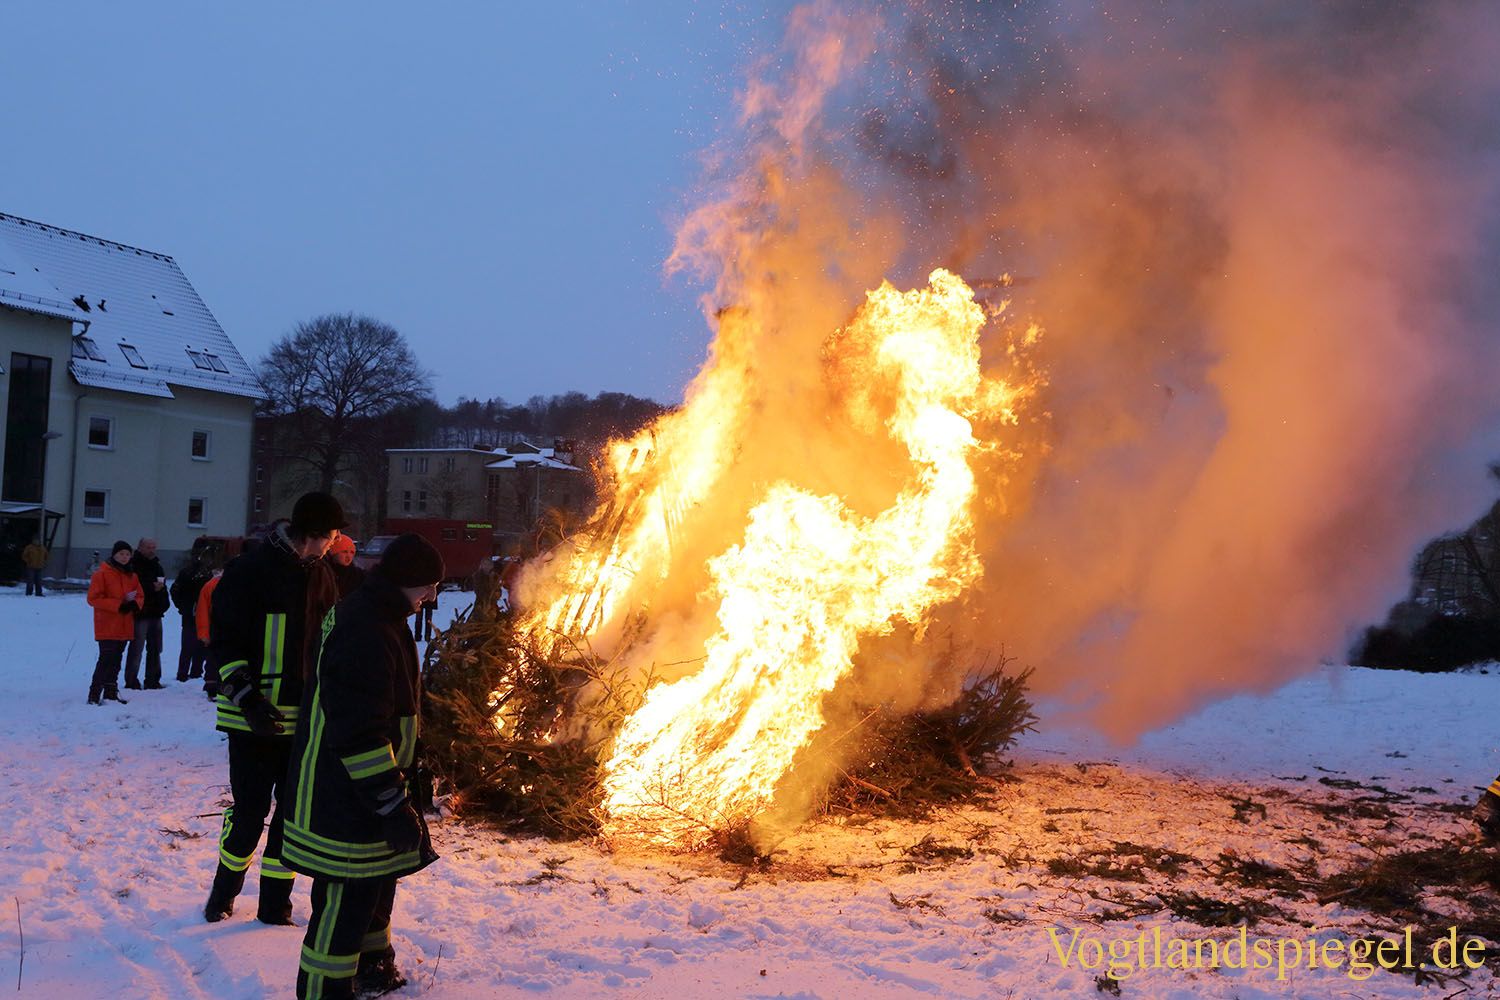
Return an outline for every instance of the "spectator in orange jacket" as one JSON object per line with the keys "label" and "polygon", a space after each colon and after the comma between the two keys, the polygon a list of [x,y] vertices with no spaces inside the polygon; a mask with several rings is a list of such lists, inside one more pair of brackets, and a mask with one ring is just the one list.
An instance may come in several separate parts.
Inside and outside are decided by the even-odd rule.
{"label": "spectator in orange jacket", "polygon": [[125,648],[135,634],[134,617],[140,606],[141,590],[139,580],[129,567],[134,553],[129,543],[122,540],[115,543],[110,558],[100,565],[91,578],[87,601],[93,609],[95,637],[99,646],[99,655],[90,685],[88,703],[98,705],[109,699],[124,704],[118,693],[118,680]]}
{"label": "spectator in orange jacket", "polygon": [[[210,579],[204,584],[198,594],[195,615],[196,630],[198,639],[206,649],[210,641],[210,628],[212,597],[223,574],[223,567],[215,569]],[[204,691],[211,700],[216,699],[219,683],[215,671],[208,667],[203,673],[204,683]]]}

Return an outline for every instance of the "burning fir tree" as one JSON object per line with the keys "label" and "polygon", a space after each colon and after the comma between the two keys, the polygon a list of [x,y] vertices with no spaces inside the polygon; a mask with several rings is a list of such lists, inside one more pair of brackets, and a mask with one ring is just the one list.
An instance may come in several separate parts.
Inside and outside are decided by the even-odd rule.
{"label": "burning fir tree", "polygon": [[1009,380],[981,370],[978,334],[987,316],[961,278],[936,270],[929,287],[903,293],[885,284],[821,345],[816,385],[782,400],[800,421],[822,420],[828,447],[810,464],[793,439],[768,434],[768,386],[751,346],[764,335],[755,312],[723,313],[714,355],[679,410],[613,450],[607,474],[610,499],[592,526],[528,570],[518,596],[526,610],[513,621],[465,620],[433,650],[431,737],[446,776],[465,797],[558,833],[600,831],[614,839],[677,849],[743,842],[763,850],[819,803],[902,805],[972,790],[982,781],[977,763],[1006,747],[1033,722],[1020,676],[996,668],[965,671],[959,654],[937,639],[983,572],[973,542],[981,465],[992,474],[1010,460],[1005,431],[1019,423],[1038,380],[1023,364],[1037,329],[1020,332],[1009,353]]}

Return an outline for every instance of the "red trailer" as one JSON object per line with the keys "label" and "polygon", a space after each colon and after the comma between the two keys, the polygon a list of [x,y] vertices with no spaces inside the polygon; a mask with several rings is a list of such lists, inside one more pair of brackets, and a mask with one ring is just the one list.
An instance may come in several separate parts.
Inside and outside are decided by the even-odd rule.
{"label": "red trailer", "polygon": [[372,537],[359,547],[356,554],[356,563],[366,569],[376,563],[384,549],[395,536],[405,533],[415,533],[425,538],[435,546],[443,558],[448,580],[466,581],[483,562],[487,564],[491,557],[493,548],[493,527],[491,523],[439,518],[401,518],[387,521],[382,534]]}

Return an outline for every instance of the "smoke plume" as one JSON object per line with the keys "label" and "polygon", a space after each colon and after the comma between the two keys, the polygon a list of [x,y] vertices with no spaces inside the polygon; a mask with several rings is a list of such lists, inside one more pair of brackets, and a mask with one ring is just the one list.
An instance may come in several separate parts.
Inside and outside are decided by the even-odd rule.
{"label": "smoke plume", "polygon": [[[741,131],[681,229],[670,267],[703,276],[719,341],[687,404],[708,391],[726,357],[756,388],[706,513],[676,525],[672,593],[654,602],[689,622],[650,654],[656,663],[690,658],[712,620],[691,609],[703,586],[702,560],[734,542],[766,484],[787,477],[876,510],[889,496],[880,447],[829,421],[821,346],[881,279],[914,288],[938,265],[978,282],[1012,274],[1009,314],[991,324],[985,363],[1008,370],[1016,323],[1034,320],[1047,332],[1029,356],[1048,384],[1021,428],[1001,430],[978,529],[984,581],[942,617],[946,663],[1004,650],[1037,667],[1036,686],[1086,706],[1108,731],[1127,737],[1226,691],[1267,689],[1345,650],[1350,633],[1401,593],[1414,549],[1433,533],[1469,520],[1485,500],[1484,465],[1496,408],[1482,381],[1495,361],[1496,206],[1500,9],[1484,3],[1161,3],[1008,5],[937,3],[877,8],[820,2],[792,12],[783,51],[756,64],[743,93]],[[893,636],[870,644],[864,691],[918,702],[952,686],[917,644]]]}

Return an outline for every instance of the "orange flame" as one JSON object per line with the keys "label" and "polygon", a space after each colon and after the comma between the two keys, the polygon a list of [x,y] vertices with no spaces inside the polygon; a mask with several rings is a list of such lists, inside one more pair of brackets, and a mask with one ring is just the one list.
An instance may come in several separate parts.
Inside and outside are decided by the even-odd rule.
{"label": "orange flame", "polygon": [[[977,488],[971,461],[982,448],[970,419],[983,416],[988,425],[1018,422],[1018,407],[1032,390],[982,374],[978,335],[986,316],[961,278],[937,269],[928,288],[903,293],[884,283],[824,346],[825,375],[838,385],[839,420],[898,445],[906,459],[887,508],[868,514],[856,511],[842,496],[818,494],[785,479],[768,485],[750,510],[739,541],[707,560],[703,600],[717,601],[717,630],[702,646],[701,668],[684,678],[656,686],[619,732],[604,776],[606,832],[678,847],[694,846],[710,832],[750,822],[775,806],[778,789],[801,751],[824,725],[823,698],[852,672],[861,642],[905,623],[920,633],[932,609],[957,597],[981,576],[970,510]],[[549,570],[561,594],[522,623],[532,631],[598,636],[618,627],[634,603],[642,607],[669,569],[674,514],[710,497],[734,437],[745,431],[748,370],[735,362],[733,336],[722,341],[686,407],[613,453],[617,490],[600,537],[612,539],[606,548],[572,550]],[[667,463],[645,461],[652,446]]]}

